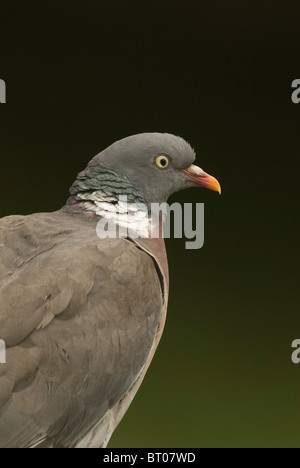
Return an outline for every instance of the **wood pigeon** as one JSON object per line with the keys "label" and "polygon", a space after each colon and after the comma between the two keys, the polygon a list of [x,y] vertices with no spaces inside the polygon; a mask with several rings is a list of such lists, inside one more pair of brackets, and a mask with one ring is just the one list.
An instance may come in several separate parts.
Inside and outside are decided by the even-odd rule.
{"label": "wood pigeon", "polygon": [[197,185],[220,191],[220,183],[193,164],[196,155],[190,145],[181,138],[170,134],[144,133],[125,138],[116,142],[94,157],[70,189],[70,197],[63,208],[53,213],[39,213],[26,216],[10,216],[0,220],[0,339],[6,344],[6,363],[0,363],[0,448],[98,448],[106,446],[114,430],[127,410],[141,384],[160,340],[165,323],[169,288],[168,267],[163,237],[153,238],[132,237],[100,238],[97,234],[97,223],[109,213],[112,206],[121,211],[118,195],[126,195],[131,202],[147,204],[166,202],[169,196],[176,191]]}

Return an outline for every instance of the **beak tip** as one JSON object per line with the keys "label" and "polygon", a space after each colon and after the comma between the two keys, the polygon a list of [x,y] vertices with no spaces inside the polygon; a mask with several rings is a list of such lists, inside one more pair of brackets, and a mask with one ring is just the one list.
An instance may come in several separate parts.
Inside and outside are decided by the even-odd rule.
{"label": "beak tip", "polygon": [[218,192],[219,195],[221,195],[222,191],[220,183],[213,177],[208,175],[208,180],[207,185],[203,185],[207,188],[214,191]]}

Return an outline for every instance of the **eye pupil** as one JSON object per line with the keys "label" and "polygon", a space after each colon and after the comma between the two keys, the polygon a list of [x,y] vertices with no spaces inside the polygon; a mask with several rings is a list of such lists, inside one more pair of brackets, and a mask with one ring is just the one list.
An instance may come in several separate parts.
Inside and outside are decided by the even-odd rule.
{"label": "eye pupil", "polygon": [[160,162],[161,165],[164,166],[168,163],[167,162],[166,159],[162,158]]}

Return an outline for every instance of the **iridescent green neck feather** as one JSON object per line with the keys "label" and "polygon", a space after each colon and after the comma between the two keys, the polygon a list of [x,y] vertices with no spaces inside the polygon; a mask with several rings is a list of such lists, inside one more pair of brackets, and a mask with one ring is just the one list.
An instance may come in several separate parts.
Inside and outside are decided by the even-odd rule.
{"label": "iridescent green neck feather", "polygon": [[114,205],[118,213],[119,196],[127,196],[127,204],[135,204],[140,203],[145,204],[145,201],[138,190],[133,186],[127,177],[119,174],[110,167],[99,165],[99,162],[96,167],[90,164],[83,172],[78,174],[77,179],[72,186],[70,190],[71,195],[67,202],[67,206],[73,210],[91,216],[97,216],[104,210],[110,211],[109,204]]}

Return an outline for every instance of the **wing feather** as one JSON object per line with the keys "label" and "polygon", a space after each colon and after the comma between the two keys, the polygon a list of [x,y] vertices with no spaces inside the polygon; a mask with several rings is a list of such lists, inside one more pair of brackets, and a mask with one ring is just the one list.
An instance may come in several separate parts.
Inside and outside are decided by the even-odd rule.
{"label": "wing feather", "polygon": [[155,338],[162,306],[162,297],[159,280],[151,257],[133,244],[120,239],[97,239],[95,220],[84,219],[61,212],[47,214],[38,214],[25,217],[9,217],[0,221],[0,336],[7,344],[7,364],[0,364],[0,447],[53,446],[72,446],[88,434],[110,409],[114,407],[135,381],[147,359]]}

